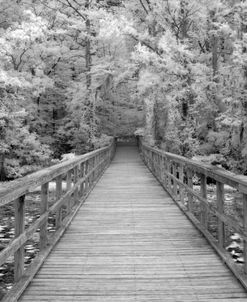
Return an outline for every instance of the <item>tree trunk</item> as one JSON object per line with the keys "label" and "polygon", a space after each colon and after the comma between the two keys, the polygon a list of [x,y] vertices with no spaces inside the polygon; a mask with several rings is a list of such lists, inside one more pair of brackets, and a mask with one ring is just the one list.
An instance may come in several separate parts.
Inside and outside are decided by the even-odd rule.
{"label": "tree trunk", "polygon": [[4,154],[0,154],[0,181],[5,181],[7,178],[5,168],[5,164],[4,166],[5,160],[5,156]]}
{"label": "tree trunk", "polygon": [[212,62],[213,76],[215,77],[218,71],[218,37],[214,37],[216,36],[212,37],[212,43],[211,41],[212,49]]}
{"label": "tree trunk", "polygon": [[[89,122],[88,120],[89,126],[89,135],[90,140],[91,144],[95,134],[95,96],[92,95],[91,86],[92,82],[91,71],[92,62],[91,47],[91,39],[90,41],[91,33],[91,23],[89,18],[87,16],[86,21],[86,34],[87,32],[85,51],[85,57],[86,63],[85,61],[86,67],[86,82],[87,92],[86,101],[89,106]],[[89,9],[90,4],[90,0],[86,0],[85,7],[85,9]]]}
{"label": "tree trunk", "polygon": [[155,116],[155,101],[151,99],[153,97],[151,96],[152,97],[148,97],[143,101],[145,102],[146,114],[146,121],[145,130],[146,134],[145,137],[148,143],[152,146],[156,145],[155,144],[155,136],[156,132],[155,127],[156,127]]}

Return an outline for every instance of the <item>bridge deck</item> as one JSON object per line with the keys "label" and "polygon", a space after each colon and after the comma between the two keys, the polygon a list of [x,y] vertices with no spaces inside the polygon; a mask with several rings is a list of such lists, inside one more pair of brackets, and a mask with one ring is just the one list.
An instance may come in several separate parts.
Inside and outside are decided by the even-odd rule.
{"label": "bridge deck", "polygon": [[133,147],[122,147],[117,150],[116,157],[83,206],[67,231],[48,258],[41,269],[23,295],[19,301],[24,301],[113,302],[126,302],[203,301],[207,302],[214,301],[246,301],[247,294],[203,238],[177,207],[140,160],[137,150]]}

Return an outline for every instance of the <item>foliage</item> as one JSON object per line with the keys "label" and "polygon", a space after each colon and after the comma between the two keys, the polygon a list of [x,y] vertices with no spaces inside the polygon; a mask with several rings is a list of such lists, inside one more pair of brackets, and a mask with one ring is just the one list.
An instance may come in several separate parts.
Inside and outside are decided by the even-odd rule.
{"label": "foliage", "polygon": [[43,165],[48,163],[51,152],[48,146],[40,143],[39,139],[35,133],[30,133],[28,126],[23,125],[23,112],[11,114],[11,113],[6,114],[2,112],[0,115],[0,131],[1,135],[0,146],[0,153],[4,155],[4,158],[6,170],[5,172],[7,177],[11,179],[22,176],[39,168]]}
{"label": "foliage", "polygon": [[246,115],[246,89],[247,85],[246,60],[247,23],[246,25],[247,5],[245,1],[203,1],[168,0],[164,1],[139,1],[135,2],[130,0],[126,6],[131,17],[131,28],[126,29],[126,33],[136,41],[135,49],[132,53],[132,59],[138,69],[138,80],[137,87],[140,98],[144,98],[146,106],[146,139],[152,144],[156,144],[169,151],[191,157],[197,154],[204,155],[211,153],[221,154],[229,162],[243,161],[246,156],[247,122]]}

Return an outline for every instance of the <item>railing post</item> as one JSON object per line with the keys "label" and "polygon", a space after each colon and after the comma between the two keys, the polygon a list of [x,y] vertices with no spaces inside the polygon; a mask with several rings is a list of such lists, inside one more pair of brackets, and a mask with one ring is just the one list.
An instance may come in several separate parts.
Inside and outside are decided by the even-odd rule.
{"label": "railing post", "polygon": [[[25,196],[22,196],[16,200],[14,204],[15,206],[15,237],[17,237],[21,235],[24,231],[25,227]],[[24,253],[25,255],[24,245],[23,245],[15,252],[14,257],[14,276],[15,282],[19,281],[22,276],[23,276],[24,272]]]}
{"label": "railing post", "polygon": [[[183,184],[184,182],[184,168],[182,164],[180,164],[179,171],[179,179]],[[183,185],[179,184],[179,190],[180,198],[180,202],[184,203],[184,189]]]}
{"label": "railing post", "polygon": [[[85,167],[84,162],[80,164],[80,178],[83,178],[85,174]],[[83,196],[84,190],[84,183],[85,182],[81,183],[80,188],[80,197]]]}
{"label": "railing post", "polygon": [[[74,169],[74,186],[76,186],[78,181],[78,166],[75,166]],[[75,204],[77,203],[79,199],[78,194],[78,188],[75,188],[73,198],[74,196],[74,204]]]}
{"label": "railing post", "polygon": [[[188,169],[187,172],[187,176],[188,186],[189,188],[193,189],[193,173],[191,169]],[[188,193],[188,209],[191,214],[193,211],[193,195],[190,193]]]}
{"label": "railing post", "polygon": [[[88,174],[89,166],[89,162],[88,159],[85,163],[85,176],[89,175]],[[89,184],[88,186],[89,180],[88,176],[85,181],[85,189],[86,193],[88,190]]]}
{"label": "railing post", "polygon": [[[42,185],[41,190],[41,200],[40,209],[41,215],[48,212],[48,206],[49,188],[49,183],[46,183]],[[40,249],[41,251],[45,249],[47,245],[48,240],[47,235],[47,227],[48,217],[46,220],[40,228]]]}
{"label": "railing post", "polygon": [[160,166],[160,174],[161,182],[164,186],[166,189],[166,179],[165,168],[166,162],[165,164],[165,159],[162,155],[160,161],[161,161]]}
{"label": "railing post", "polygon": [[[88,171],[90,174],[92,167],[92,161],[91,157],[88,161]],[[90,188],[91,187],[92,179],[92,172],[88,178],[88,187]]]}
{"label": "railing post", "polygon": [[151,151],[151,162],[152,172],[155,173],[155,159],[154,152]]}
{"label": "railing post", "polygon": [[[247,234],[247,194],[243,193],[243,225],[245,234]],[[247,242],[244,238],[244,247],[243,251],[244,265],[244,271],[246,275],[247,273]]]}
{"label": "railing post", "polygon": [[[70,170],[67,172],[66,181],[66,188],[67,192],[71,190],[72,186],[72,170]],[[72,197],[70,197],[68,202],[67,205],[67,214],[71,212],[72,205],[71,203]]]}
{"label": "railing post", "polygon": [[163,158],[160,154],[158,157],[159,157],[159,177],[162,184],[163,184],[163,175],[164,163]]}
{"label": "railing post", "polygon": [[[203,174],[201,174],[200,177],[200,182],[201,182],[200,186],[201,196],[205,199],[207,199],[207,191],[206,176]],[[202,202],[201,203],[201,221],[202,225],[206,230],[207,228],[207,209],[206,205]]]}
{"label": "railing post", "polygon": [[[62,176],[60,175],[61,176],[57,176],[56,181],[56,200],[59,200],[62,195]],[[61,207],[57,210],[56,215],[56,229],[57,229],[61,226],[62,220],[62,207]]]}
{"label": "railing post", "polygon": [[173,194],[176,201],[177,199],[177,181],[174,179],[178,176],[177,175],[176,163],[173,163],[172,166],[173,173],[172,173],[174,177],[173,180]]}
{"label": "railing post", "polygon": [[[95,155],[92,159],[92,169],[94,169],[96,165],[96,160]],[[96,178],[95,176],[96,174],[96,170],[94,170],[92,174],[92,182],[93,184]],[[109,159],[108,166],[110,163],[110,157]]]}
{"label": "railing post", "polygon": [[[172,184],[172,180],[169,174],[168,176],[168,191],[171,195],[172,191],[172,187],[171,182]],[[172,170],[171,162],[172,161],[168,160],[167,165],[167,171],[170,175],[171,173],[171,168]]]}
{"label": "railing post", "polygon": [[[218,212],[223,215],[224,213],[224,184],[217,181],[216,186],[217,207]],[[224,222],[218,217],[218,240],[219,246],[222,250],[224,248],[225,238]]]}

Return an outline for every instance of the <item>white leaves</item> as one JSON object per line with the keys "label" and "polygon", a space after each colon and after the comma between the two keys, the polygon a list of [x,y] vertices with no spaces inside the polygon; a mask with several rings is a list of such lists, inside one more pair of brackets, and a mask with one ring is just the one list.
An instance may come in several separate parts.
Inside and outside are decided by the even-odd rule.
{"label": "white leaves", "polygon": [[132,59],[139,63],[149,65],[154,62],[157,61],[158,57],[156,53],[152,51],[146,46],[140,42],[136,45],[135,49],[136,51],[132,53]]}
{"label": "white leaves", "polygon": [[149,70],[145,70],[140,73],[140,77],[138,83],[138,89],[140,93],[144,93],[151,88],[154,88],[154,86],[160,84],[160,78],[158,74],[150,71]]}
{"label": "white leaves", "polygon": [[29,82],[24,79],[26,78],[21,77],[20,74],[13,71],[6,71],[2,69],[0,69],[0,85],[1,87],[5,87],[8,85],[10,85],[14,87],[30,87],[30,83]]}
{"label": "white leaves", "polygon": [[25,11],[26,16],[28,16],[27,20],[22,22],[20,25],[16,24],[16,26],[10,28],[6,31],[5,36],[6,41],[14,41],[20,45],[17,46],[25,45],[29,44],[33,42],[37,39],[43,38],[47,30],[48,25],[46,21],[40,17],[35,16],[32,12],[28,10],[29,11]]}

